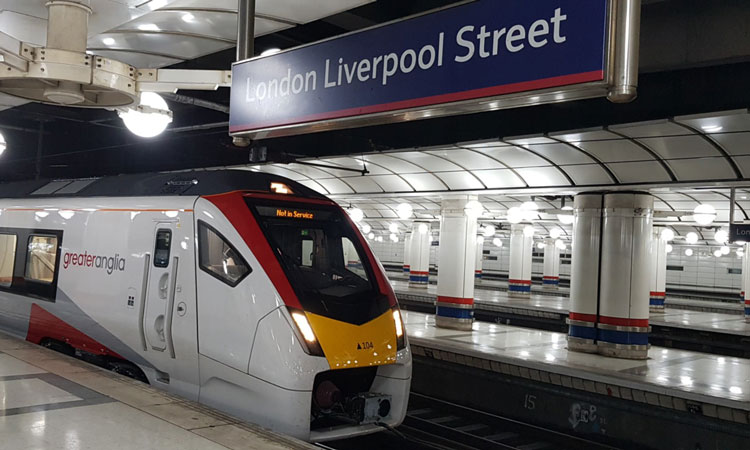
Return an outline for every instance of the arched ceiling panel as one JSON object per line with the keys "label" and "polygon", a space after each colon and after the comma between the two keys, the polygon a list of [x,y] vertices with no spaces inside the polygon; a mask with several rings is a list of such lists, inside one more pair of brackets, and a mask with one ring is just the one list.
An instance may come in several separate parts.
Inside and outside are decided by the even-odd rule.
{"label": "arched ceiling panel", "polygon": [[722,154],[705,139],[697,135],[689,136],[657,137],[639,139],[639,141],[651,149],[663,159],[668,159],[706,157],[719,156]]}
{"label": "arched ceiling panel", "polygon": [[731,111],[675,117],[675,122],[683,124],[707,134],[722,133],[730,133],[746,131],[750,131],[750,116],[747,109]]}
{"label": "arched ceiling panel", "polygon": [[478,177],[487,188],[491,189],[514,188],[525,187],[526,185],[524,181],[510,169],[500,169],[496,170],[478,170],[474,172],[474,175]]}
{"label": "arched ceiling panel", "polygon": [[735,133],[721,133],[711,134],[710,138],[714,140],[731,155],[750,155],[750,133],[746,132],[737,132]]}
{"label": "arched ceiling panel", "polygon": [[448,149],[429,151],[427,153],[441,157],[458,164],[466,170],[496,169],[507,168],[503,164],[481,153],[481,150],[471,150],[458,148]]}
{"label": "arched ceiling panel", "polygon": [[373,179],[372,177],[364,176],[357,177],[348,177],[344,179],[347,184],[358,193],[375,193],[384,192],[383,188],[378,185]]}
{"label": "arched ceiling panel", "polygon": [[638,162],[626,162],[610,163],[606,165],[617,177],[621,183],[629,184],[661,182],[669,182],[670,178],[662,166],[657,161],[642,161]]}
{"label": "arched ceiling panel", "polygon": [[655,137],[674,136],[678,136],[687,134],[687,130],[679,125],[671,122],[665,119],[652,121],[610,126],[611,130],[622,134],[628,137],[635,139]]}
{"label": "arched ceiling panel", "polygon": [[439,191],[446,190],[446,185],[437,177],[433,174],[427,173],[423,173],[419,174],[405,174],[401,176],[417,191]]}
{"label": "arched ceiling panel", "polygon": [[300,183],[308,187],[309,188],[314,190],[324,195],[326,195],[331,194],[324,187],[315,181],[311,180],[307,179],[309,180],[300,180]]}
{"label": "arched ceiling panel", "polygon": [[485,187],[479,180],[479,179],[467,171],[462,171],[458,172],[444,172],[436,173],[435,175],[448,185],[451,190],[463,190],[484,189]]}
{"label": "arched ceiling panel", "polygon": [[517,170],[517,172],[529,186],[536,187],[561,186],[571,185],[568,181],[558,169],[553,167],[538,167],[536,168],[522,168]]}
{"label": "arched ceiling panel", "polygon": [[411,152],[393,152],[398,154],[398,159],[385,154],[371,154],[362,156],[364,160],[378,165],[388,170],[392,173],[423,173],[425,170],[416,165],[408,162]]}
{"label": "arched ceiling panel", "polygon": [[592,158],[586,155],[586,153],[570,145],[553,142],[552,143],[527,145],[527,148],[551,161],[556,165],[589,164],[595,162]]}
{"label": "arched ceiling panel", "polygon": [[396,175],[377,175],[370,177],[387,192],[410,192],[414,190],[404,179]]}
{"label": "arched ceiling panel", "polygon": [[323,186],[326,190],[332,194],[347,194],[355,192],[347,184],[342,181],[338,179],[332,178],[326,179],[317,179],[316,181]]}
{"label": "arched ceiling panel", "polygon": [[462,167],[453,162],[447,160],[430,153],[422,152],[410,152],[403,154],[402,157],[411,163],[429,172],[445,172],[462,170]]}
{"label": "arched ceiling panel", "polygon": [[607,132],[610,138],[598,141],[583,141],[575,145],[583,149],[604,163],[615,162],[640,161],[652,160],[653,156],[647,151],[631,141],[617,137],[616,135]]}
{"label": "arched ceiling panel", "polygon": [[706,158],[679,160],[670,160],[669,164],[676,175],[679,181],[712,180],[733,179],[735,177],[730,166],[725,158],[720,157],[714,158]]}
{"label": "arched ceiling panel", "polygon": [[542,158],[522,148],[514,146],[506,146],[502,147],[491,147],[480,150],[483,153],[491,157],[512,168],[537,167],[549,166],[550,164]]}
{"label": "arched ceiling panel", "polygon": [[572,165],[562,166],[561,169],[567,173],[570,178],[572,178],[576,185],[599,185],[612,183],[612,179],[601,166],[594,164],[586,164],[584,165]]}

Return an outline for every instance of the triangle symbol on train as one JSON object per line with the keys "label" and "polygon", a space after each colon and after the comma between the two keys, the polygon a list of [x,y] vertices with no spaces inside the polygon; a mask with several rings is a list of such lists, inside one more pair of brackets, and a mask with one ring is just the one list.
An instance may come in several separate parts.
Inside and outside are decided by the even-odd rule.
{"label": "triangle symbol on train", "polygon": [[361,350],[362,348],[360,344],[358,344],[357,347],[358,350]]}

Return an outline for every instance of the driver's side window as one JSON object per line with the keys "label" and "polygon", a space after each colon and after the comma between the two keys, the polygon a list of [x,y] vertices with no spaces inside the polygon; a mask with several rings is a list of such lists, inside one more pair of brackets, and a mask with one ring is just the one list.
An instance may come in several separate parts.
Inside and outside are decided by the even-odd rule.
{"label": "driver's side window", "polygon": [[201,221],[198,222],[199,257],[199,264],[201,269],[221,281],[233,287],[239,284],[252,270],[236,249],[229,244],[226,239],[210,226]]}
{"label": "driver's side window", "polygon": [[354,245],[348,237],[342,237],[342,253],[344,266],[350,271],[353,272],[362,278],[367,279],[366,273],[364,269],[358,253]]}

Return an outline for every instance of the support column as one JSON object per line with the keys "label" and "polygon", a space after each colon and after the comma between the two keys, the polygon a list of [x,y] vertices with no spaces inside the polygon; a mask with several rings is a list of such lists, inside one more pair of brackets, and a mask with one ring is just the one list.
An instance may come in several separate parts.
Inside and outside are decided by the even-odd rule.
{"label": "support column", "polygon": [[750,252],[750,243],[746,243],[744,246],[745,251],[743,257],[742,277],[744,289],[743,295],[744,311],[744,316],[746,322],[750,323]]}
{"label": "support column", "polygon": [[429,223],[423,222],[414,222],[412,226],[412,231],[409,244],[410,270],[409,285],[411,287],[427,288],[429,280],[429,261],[431,240],[430,239],[430,228]]}
{"label": "support column", "polygon": [[483,236],[478,236],[476,239],[476,246],[475,269],[474,271],[475,275],[475,282],[481,282],[482,278],[483,247],[485,240]]}
{"label": "support column", "polygon": [[604,197],[602,244],[602,256],[600,264],[600,285],[599,318],[597,338],[598,352],[603,355],[631,359],[646,359],[648,355],[649,310],[648,309],[651,248],[650,241],[653,230],[653,197],[647,194],[633,193],[608,193]]}
{"label": "support column", "polygon": [[410,252],[411,254],[411,243],[412,235],[407,235],[404,239],[404,253],[403,272],[406,276],[410,276],[411,257]]}
{"label": "support column", "polygon": [[477,219],[471,209],[466,206],[471,201],[477,201],[475,196],[462,196],[457,198],[447,198],[442,201],[441,213],[439,251],[439,263],[436,311],[436,326],[462,330],[471,330],[473,322],[474,288],[474,267],[476,247]]}
{"label": "support column", "polygon": [[560,250],[556,244],[556,240],[551,238],[546,238],[544,242],[544,256],[543,279],[543,289],[557,290],[559,288],[560,258]]}
{"label": "support column", "polygon": [[575,196],[574,203],[573,244],[571,259],[571,283],[570,292],[568,349],[572,351],[596,353],[596,324],[598,320],[599,278],[599,272],[603,194],[593,193],[585,193]]}
{"label": "support column", "polygon": [[650,271],[651,275],[650,282],[650,299],[649,308],[650,312],[664,312],[665,306],[666,270],[667,262],[667,254],[666,250],[667,242],[661,235],[664,228],[660,227],[655,227],[652,234],[652,241],[651,266]]}
{"label": "support column", "polygon": [[529,224],[514,224],[511,226],[510,245],[509,289],[509,295],[512,297],[529,298],[531,290],[531,276],[533,244],[533,227]]}

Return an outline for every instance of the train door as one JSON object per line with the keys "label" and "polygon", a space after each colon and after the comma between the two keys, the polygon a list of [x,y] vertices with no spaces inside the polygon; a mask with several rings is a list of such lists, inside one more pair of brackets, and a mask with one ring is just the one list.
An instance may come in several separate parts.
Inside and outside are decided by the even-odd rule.
{"label": "train door", "polygon": [[[143,318],[143,331],[148,359],[153,363],[157,370],[156,381],[168,385],[161,387],[196,400],[198,393],[197,338],[194,275],[191,262],[193,257],[192,246],[186,245],[192,234],[192,230],[182,230],[180,221],[156,223],[152,237],[153,252],[149,262]],[[192,228],[192,223],[185,222],[186,227]]]}

